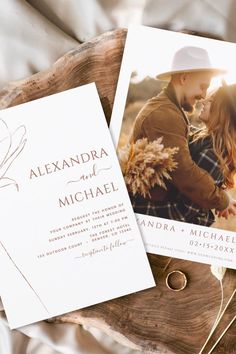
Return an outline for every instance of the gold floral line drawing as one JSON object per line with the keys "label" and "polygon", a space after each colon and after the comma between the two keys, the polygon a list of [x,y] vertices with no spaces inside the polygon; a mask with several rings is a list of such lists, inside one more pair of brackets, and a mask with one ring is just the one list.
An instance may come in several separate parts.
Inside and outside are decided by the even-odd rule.
{"label": "gold floral line drawing", "polygon": [[25,281],[31,289],[35,295],[38,299],[41,304],[48,314],[50,315],[50,313],[47,308],[46,306],[40,297],[30,283],[26,277],[17,265],[13,259],[4,245],[0,239],[0,244],[10,260],[13,265],[21,275]]}
{"label": "gold floral line drawing", "polygon": [[0,188],[9,187],[7,186],[14,185],[19,192],[19,187],[16,181],[11,178],[6,176],[7,173],[10,167],[23,150],[27,141],[26,134],[26,127],[23,125],[21,125],[11,133],[6,122],[2,119],[0,119]]}
{"label": "gold floral line drawing", "polygon": [[100,168],[98,168],[96,164],[93,164],[92,171],[87,174],[83,174],[76,180],[69,181],[66,183],[67,185],[72,183],[76,183],[82,181],[84,181],[90,179],[99,175],[101,171],[106,171],[111,169],[113,167],[111,166]]}

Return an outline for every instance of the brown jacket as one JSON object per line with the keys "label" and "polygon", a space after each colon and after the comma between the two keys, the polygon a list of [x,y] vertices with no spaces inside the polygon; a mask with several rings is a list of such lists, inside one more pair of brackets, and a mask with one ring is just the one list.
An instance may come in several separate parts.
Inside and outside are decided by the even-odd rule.
{"label": "brown jacket", "polygon": [[[223,210],[228,206],[229,200],[227,194],[216,186],[214,180],[207,172],[196,165],[193,161],[191,157],[188,144],[189,134],[189,122],[183,111],[179,105],[173,88],[170,83],[167,88],[162,91],[159,95],[150,99],[139,113],[135,122],[132,138],[134,142],[141,138],[147,138],[151,141],[163,136],[163,143],[165,147],[179,147],[179,150],[175,156],[178,166],[171,174],[171,182],[177,189],[191,200],[196,203],[202,208]],[[159,187],[154,188],[151,193],[152,200],[157,200],[161,201],[171,199],[171,185],[169,184],[167,191]]]}

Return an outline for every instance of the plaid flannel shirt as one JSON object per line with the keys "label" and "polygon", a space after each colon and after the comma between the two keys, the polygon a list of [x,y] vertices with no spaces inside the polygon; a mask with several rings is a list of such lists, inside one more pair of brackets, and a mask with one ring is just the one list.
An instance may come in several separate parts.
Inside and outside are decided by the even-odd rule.
{"label": "plaid flannel shirt", "polygon": [[[152,201],[149,199],[145,199],[138,195],[134,196],[130,195],[131,201],[135,212],[142,214],[155,216],[205,226],[210,226],[215,220],[214,213],[210,210],[203,209],[176,190],[171,201],[160,202]],[[217,156],[214,152],[211,137],[203,138],[196,141],[190,141],[189,146],[190,151],[193,161],[200,167],[208,172],[212,177],[218,187],[221,187],[224,181],[223,176]]]}

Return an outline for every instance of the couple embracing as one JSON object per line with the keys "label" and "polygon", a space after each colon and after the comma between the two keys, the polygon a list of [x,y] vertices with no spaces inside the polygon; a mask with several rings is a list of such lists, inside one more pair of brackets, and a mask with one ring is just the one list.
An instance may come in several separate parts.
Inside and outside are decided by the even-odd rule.
{"label": "couple embracing", "polygon": [[[138,139],[147,138],[151,142],[161,137],[165,147],[178,147],[178,151],[175,156],[177,167],[171,174],[171,180],[166,182],[167,189],[156,186],[150,190],[150,197],[146,198],[138,194],[130,196],[135,212],[165,218],[207,226],[212,225],[215,219],[215,214],[226,219],[231,215],[236,215],[236,202],[228,192],[234,185],[234,177],[236,170],[236,85],[223,85],[208,97],[207,93],[212,77],[223,74],[224,71],[212,67],[206,50],[198,47],[183,47],[175,54],[170,72],[163,73],[158,76],[159,79],[168,81],[168,85],[159,95],[148,100],[136,118],[132,134],[131,141],[135,143]],[[197,101],[201,101],[203,106],[199,119],[204,123],[204,127],[200,129],[193,129],[186,114],[192,112]]]}

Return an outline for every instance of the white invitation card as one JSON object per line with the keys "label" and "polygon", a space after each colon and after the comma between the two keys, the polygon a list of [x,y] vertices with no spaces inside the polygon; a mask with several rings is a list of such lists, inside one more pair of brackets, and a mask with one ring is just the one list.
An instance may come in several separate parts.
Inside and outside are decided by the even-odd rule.
{"label": "white invitation card", "polygon": [[135,292],[155,285],[143,244],[103,112],[94,83],[70,90],[0,111],[0,208],[1,212],[0,237],[1,295],[11,329]]}
{"label": "white invitation card", "polygon": [[[112,137],[117,150],[123,173],[147,252],[167,256],[228,267],[236,269],[236,102],[236,44],[192,35],[142,26],[131,26],[128,31],[110,126]],[[219,213],[227,207],[227,196],[235,202],[230,212],[222,217]]]}

